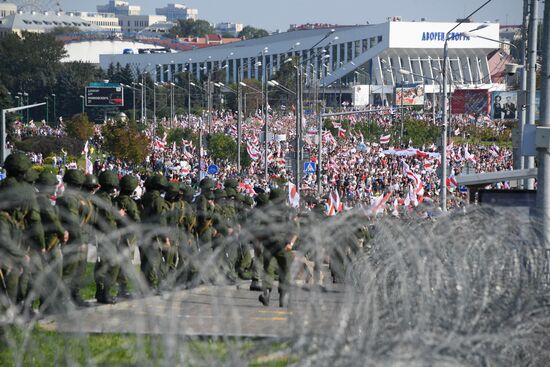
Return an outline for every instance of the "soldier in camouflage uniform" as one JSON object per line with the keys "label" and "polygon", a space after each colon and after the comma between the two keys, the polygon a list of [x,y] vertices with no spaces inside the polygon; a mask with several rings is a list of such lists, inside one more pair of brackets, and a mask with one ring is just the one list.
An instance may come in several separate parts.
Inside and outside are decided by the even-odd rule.
{"label": "soldier in camouflage uniform", "polygon": [[164,287],[171,288],[175,282],[177,275],[176,268],[178,261],[178,254],[183,243],[187,242],[185,226],[185,204],[180,192],[180,184],[177,182],[169,182],[167,188],[165,198],[167,204],[169,208],[167,214],[167,224],[170,230],[170,238],[171,244],[170,248],[165,249],[162,251],[165,261],[162,265],[162,272],[165,283]]}
{"label": "soldier in camouflage uniform", "polygon": [[[18,291],[18,301],[25,300],[24,309],[30,311],[35,293],[30,291],[29,282],[34,274],[35,280],[39,280],[42,263],[41,255],[46,252],[46,247],[40,213],[36,199],[36,191],[24,178],[30,179],[28,175],[31,168],[31,163],[27,156],[21,153],[15,153],[8,156],[3,164],[8,176],[2,183],[0,190],[4,211],[8,213],[12,224],[16,226],[21,235],[20,248],[25,255],[26,261],[22,262],[23,272],[19,278]],[[13,293],[15,291],[12,287],[15,282],[10,279],[9,292]],[[40,284],[36,283],[34,292],[40,290]]]}
{"label": "soldier in camouflage uniform", "polygon": [[227,199],[226,190],[218,189],[214,191],[215,202],[214,211],[214,226],[216,233],[214,237],[213,246],[216,256],[217,266],[221,274],[225,276],[229,282],[235,282],[237,278],[235,271],[236,256],[238,248],[237,238],[235,230],[236,222],[236,212],[232,202]]}
{"label": "soldier in camouflage uniform", "polygon": [[69,290],[71,300],[77,305],[83,307],[89,306],[81,297],[80,290],[86,268],[87,258],[87,244],[83,236],[87,224],[91,221],[93,214],[93,209],[83,196],[81,190],[83,184],[85,180],[84,174],[81,170],[69,169],[64,173],[63,180],[66,187],[63,196],[57,199],[56,203],[59,213],[62,227],[68,231],[69,235],[69,239],[66,245],[62,247],[63,257],[63,278]]}
{"label": "soldier in camouflage uniform", "polygon": [[[0,315],[11,306],[15,306],[17,299],[19,280],[25,262],[28,262],[28,257],[21,247],[21,240],[22,234],[20,224],[15,221],[11,214],[12,210],[2,204],[0,208],[0,302]],[[2,190],[2,196],[7,194],[7,190]]]}
{"label": "soldier in camouflage uniform", "polygon": [[123,259],[119,273],[118,280],[118,297],[125,298],[130,298],[131,294],[129,291],[129,278],[134,274],[132,262],[137,244],[137,238],[133,227],[140,222],[140,214],[137,202],[131,197],[138,185],[138,181],[136,177],[131,175],[125,175],[120,181],[120,195],[113,201],[121,216],[117,225],[119,229],[128,228],[127,233],[122,233],[122,247]]}
{"label": "soldier in camouflage uniform", "polygon": [[215,185],[214,181],[208,177],[201,180],[199,186],[201,190],[201,194],[196,198],[195,203],[197,222],[198,256],[196,265],[194,265],[196,272],[200,272],[202,279],[193,279],[194,282],[212,281],[215,277],[211,269],[215,267],[212,263],[213,246],[212,242],[216,234],[216,230],[214,227],[215,214],[214,209],[215,207],[213,190]]}
{"label": "soldier in camouflage uniform", "polygon": [[[279,189],[273,189],[270,193],[270,203],[262,210],[258,228],[258,238],[261,242],[263,246],[263,265],[264,275],[262,284],[263,292],[259,297],[260,302],[265,306],[268,306],[270,302],[270,296],[274,279],[274,275],[270,270],[270,265],[273,258],[277,262],[279,278],[279,306],[284,307],[288,305],[290,286],[290,271],[292,259],[292,249],[298,237],[297,233],[294,213],[285,204],[285,194],[283,190]],[[256,211],[256,215],[261,214]]]}
{"label": "soldier in camouflage uniform", "polygon": [[69,239],[69,233],[65,230],[61,224],[57,207],[55,206],[56,202],[55,193],[57,182],[56,176],[49,172],[42,171],[37,181],[37,187],[39,191],[37,198],[37,202],[40,209],[40,213],[45,235],[46,247],[46,251],[44,255],[45,285],[45,294],[43,293],[41,299],[41,308],[45,311],[54,311],[59,305],[58,301],[62,300],[61,288],[63,271],[63,259],[61,247],[65,245]]}
{"label": "soldier in camouflage uniform", "polygon": [[167,218],[166,214],[169,210],[169,206],[161,195],[167,188],[168,183],[165,177],[160,175],[156,175],[147,180],[145,185],[147,190],[141,201],[142,209],[142,222],[148,224],[150,232],[145,241],[140,244],[141,269],[150,287],[158,293],[161,274],[161,267],[163,259],[162,252],[169,250],[171,246],[171,242],[166,232],[167,228]]}
{"label": "soldier in camouflage uniform", "polygon": [[193,259],[197,253],[197,241],[196,236],[197,220],[193,205],[194,195],[193,189],[189,186],[182,183],[180,186],[180,193],[183,200],[181,203],[183,220],[183,241],[178,248],[178,260],[177,265],[178,283],[187,285],[192,279],[192,274],[194,270],[192,265]]}
{"label": "soldier in camouflage uniform", "polygon": [[113,288],[116,283],[118,275],[120,262],[119,258],[120,246],[120,239],[117,229],[117,224],[121,219],[113,203],[113,199],[119,184],[118,177],[116,173],[112,171],[103,171],[99,176],[100,189],[96,194],[96,211],[94,217],[94,227],[99,233],[97,253],[98,257],[94,271],[94,276],[96,284],[96,298],[99,303],[108,304],[112,304],[116,303],[116,298],[112,296]]}

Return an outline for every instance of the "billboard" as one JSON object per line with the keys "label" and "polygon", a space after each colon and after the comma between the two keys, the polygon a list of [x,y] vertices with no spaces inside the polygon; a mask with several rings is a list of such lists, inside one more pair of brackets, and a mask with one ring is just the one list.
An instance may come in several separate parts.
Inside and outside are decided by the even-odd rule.
{"label": "billboard", "polygon": [[85,96],[85,105],[88,107],[109,107],[124,106],[124,97],[123,88],[120,84],[110,83],[92,83],[86,87]]}
{"label": "billboard", "polygon": [[457,89],[452,93],[451,102],[452,114],[488,114],[490,109],[490,92],[486,89]]}
{"label": "billboard", "polygon": [[518,108],[518,99],[516,91],[498,91],[496,92],[492,92],[491,105],[491,117],[494,119],[517,119]]}
{"label": "billboard", "polygon": [[395,105],[398,106],[402,104],[406,106],[424,105],[424,86],[421,84],[405,84],[402,86],[396,86],[395,91]]}

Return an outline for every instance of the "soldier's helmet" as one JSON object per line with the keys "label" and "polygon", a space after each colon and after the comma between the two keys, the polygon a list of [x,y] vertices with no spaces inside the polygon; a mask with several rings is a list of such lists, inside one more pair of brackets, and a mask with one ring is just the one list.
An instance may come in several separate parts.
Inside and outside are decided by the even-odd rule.
{"label": "soldier's helmet", "polygon": [[280,203],[284,201],[285,199],[285,193],[282,189],[276,188],[274,189],[272,189],[269,194],[269,200],[273,202],[274,203]]}
{"label": "soldier's helmet", "polygon": [[168,194],[173,195],[175,195],[179,194],[180,190],[180,187],[179,183],[175,182],[169,182],[166,188],[167,195]]}
{"label": "soldier's helmet", "polygon": [[269,198],[267,194],[265,193],[261,193],[257,195],[255,199],[257,206],[260,207],[267,205],[269,201]]}
{"label": "soldier's helmet", "polygon": [[32,164],[30,160],[25,154],[21,153],[11,153],[6,159],[4,163],[4,167],[6,171],[8,176],[17,177],[24,175],[32,166]]}
{"label": "soldier's helmet", "polygon": [[57,180],[56,176],[52,173],[48,171],[42,171],[39,176],[36,182],[38,184],[36,185],[45,186],[49,186],[49,187],[58,185],[57,184]]}
{"label": "soldier's helmet", "polygon": [[226,198],[227,196],[226,191],[222,189],[217,189],[215,190],[214,191],[214,195],[215,199],[219,199]]}
{"label": "soldier's helmet", "polygon": [[214,189],[215,185],[214,181],[211,178],[207,177],[200,181],[199,186],[202,189],[207,189],[211,190]]}
{"label": "soldier's helmet", "polygon": [[25,181],[28,183],[33,184],[38,180],[39,174],[37,171],[31,168],[32,169],[27,170],[27,171],[23,176],[24,181]]}
{"label": "soldier's helmet", "polygon": [[167,178],[162,175],[154,175],[150,180],[148,189],[161,191],[166,189],[168,185],[168,183]]}
{"label": "soldier's helmet", "polygon": [[238,184],[238,180],[232,178],[230,179],[226,179],[224,183],[225,190],[226,189],[230,188],[234,189],[237,189],[239,182]]}
{"label": "soldier's helmet", "polygon": [[237,193],[235,189],[231,187],[227,187],[229,188],[225,188],[225,192],[226,192],[228,198],[232,198],[237,199]]}
{"label": "soldier's helmet", "polygon": [[93,189],[99,187],[99,182],[98,177],[92,174],[87,174],[89,175],[85,175],[85,179],[83,185],[85,188],[89,189]]}
{"label": "soldier's helmet", "polygon": [[211,190],[207,190],[207,191],[203,193],[204,197],[208,200],[214,200],[215,198],[214,192]]}
{"label": "soldier's helmet", "polygon": [[75,169],[70,169],[65,172],[65,173],[63,177],[63,182],[70,186],[79,187],[83,185],[85,179],[85,175],[84,174],[81,170]]}
{"label": "soldier's helmet", "polygon": [[242,200],[246,206],[251,207],[254,205],[254,199],[251,197],[247,195],[241,195],[243,199]]}
{"label": "soldier's helmet", "polygon": [[120,183],[119,185],[122,192],[129,193],[133,193],[135,189],[136,189],[138,185],[138,178],[132,175],[126,175],[121,178]]}
{"label": "soldier's helmet", "polygon": [[118,178],[117,174],[113,171],[103,171],[99,176],[99,184],[101,185],[102,189],[111,189],[118,188],[119,184]]}
{"label": "soldier's helmet", "polygon": [[181,183],[179,188],[182,195],[185,201],[190,202],[193,200],[194,192],[192,188],[188,185],[184,183]]}

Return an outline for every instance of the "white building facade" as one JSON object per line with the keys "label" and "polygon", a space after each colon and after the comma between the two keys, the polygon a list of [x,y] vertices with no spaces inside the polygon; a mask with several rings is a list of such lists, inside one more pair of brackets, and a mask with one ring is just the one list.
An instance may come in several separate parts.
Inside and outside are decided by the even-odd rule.
{"label": "white building facade", "polygon": [[11,3],[4,2],[0,2],[0,18],[3,18],[7,16],[15,14],[17,11],[17,7],[15,4]]}
{"label": "white building facade", "polygon": [[185,20],[189,19],[198,20],[198,9],[189,8],[182,4],[173,4],[173,3],[161,8],[157,8],[155,14],[165,16],[168,21],[174,22],[180,19]]}
{"label": "white building facade", "polygon": [[108,4],[104,5],[98,5],[96,8],[99,13],[113,13],[118,16],[119,15],[132,15],[136,16],[141,14],[141,6],[131,5],[127,1],[115,0],[109,0]]}
{"label": "white building facade", "polygon": [[82,19],[88,22],[105,31],[118,33],[121,32],[121,27],[119,24],[119,20],[114,13],[104,13],[82,12],[72,12],[68,15],[73,15]]}
{"label": "white building facade", "polygon": [[[106,68],[112,63],[131,64],[137,69],[151,71],[159,82],[170,80],[172,74],[189,70],[200,80],[210,71],[224,69],[227,83],[248,78],[262,79],[264,68],[269,79],[289,57],[299,58],[306,72],[306,85],[343,89],[350,93],[353,85],[363,85],[369,89],[369,95],[377,95],[384,100],[392,98],[395,86],[401,83],[424,83],[426,93],[439,93],[439,80],[443,64],[443,49],[445,33],[454,27],[456,23],[390,21],[383,24],[296,31],[277,34],[262,38],[243,41],[230,44],[171,54],[131,55],[101,55],[100,60],[101,67]],[[498,40],[499,34],[499,25],[495,23],[465,23],[458,27],[449,40],[449,80],[453,88],[474,88],[500,90],[504,87],[492,82],[487,56],[492,51],[498,48],[500,44],[484,39],[464,36],[460,33],[483,27],[472,34]],[[400,68],[409,71],[409,76],[399,73]]]}
{"label": "white building facade", "polygon": [[215,26],[216,32],[219,34],[225,35],[229,35],[233,37],[238,37],[239,33],[243,30],[243,24],[237,23],[225,22],[221,22],[223,23],[217,23]]}
{"label": "white building facade", "polygon": [[129,34],[134,34],[139,32],[148,27],[160,22],[166,22],[166,16],[150,15],[118,15],[119,25],[121,28],[122,33]]}

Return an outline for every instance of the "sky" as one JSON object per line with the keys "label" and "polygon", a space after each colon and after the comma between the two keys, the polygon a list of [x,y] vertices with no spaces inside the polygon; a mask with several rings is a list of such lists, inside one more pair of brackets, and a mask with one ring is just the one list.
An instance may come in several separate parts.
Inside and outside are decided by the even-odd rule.
{"label": "sky", "polygon": [[[168,3],[180,3],[199,10],[199,18],[215,23],[225,21],[245,24],[273,31],[277,30],[286,31],[290,24],[319,23],[326,23],[348,25],[353,24],[380,23],[393,16],[401,16],[403,20],[419,20],[424,17],[428,21],[453,21],[457,18],[464,17],[481,5],[485,0],[321,0],[187,0],[183,1],[173,0],[129,0],[132,5],[141,5],[143,14],[154,14],[156,7],[162,7]],[[521,24],[522,0],[493,0],[473,17],[475,21],[497,21],[502,24]],[[72,10],[95,11],[96,4],[106,4],[109,0],[61,0],[62,9],[66,11]],[[53,3],[53,0],[39,0]]]}

